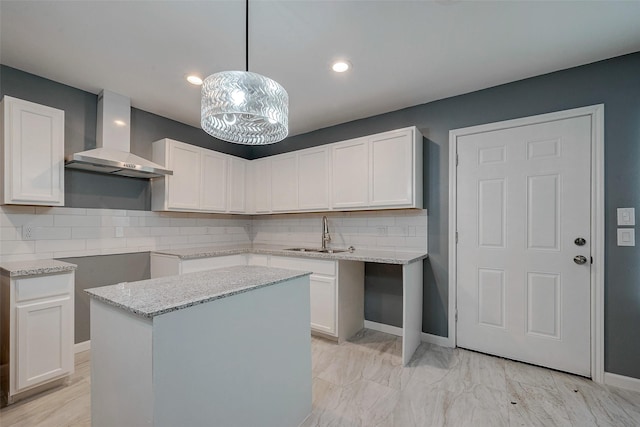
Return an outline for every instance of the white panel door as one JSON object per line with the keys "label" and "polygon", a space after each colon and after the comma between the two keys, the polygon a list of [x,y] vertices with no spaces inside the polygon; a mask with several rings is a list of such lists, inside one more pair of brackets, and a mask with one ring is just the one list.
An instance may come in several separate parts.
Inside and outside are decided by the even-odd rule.
{"label": "white panel door", "polygon": [[172,176],[168,176],[168,197],[167,208],[174,209],[196,210],[200,208],[201,162],[201,154],[203,150],[198,147],[173,141],[170,141],[169,156],[169,164],[174,173]]}
{"label": "white panel door", "polygon": [[392,206],[396,207],[404,205],[412,206],[414,202],[413,197],[414,192],[413,185],[414,170],[413,165],[413,134],[411,130],[395,133],[388,133],[370,138],[369,142],[370,162],[370,176],[369,183],[370,205],[378,207]]}
{"label": "white panel door", "polygon": [[329,209],[329,168],[328,147],[318,149],[306,150],[299,152],[298,157],[298,210],[304,210],[320,209],[324,210]]}
{"label": "white panel door", "polygon": [[201,185],[200,189],[201,193],[201,209],[209,211],[215,211],[222,212],[226,211],[227,203],[227,190],[228,156],[209,150],[202,150],[202,164]]}
{"label": "white panel door", "polygon": [[336,335],[336,325],[337,301],[336,282],[336,278],[312,274],[310,277],[310,308],[311,328],[318,331],[332,335]]}
{"label": "white panel door", "polygon": [[73,367],[73,355],[72,348],[73,344],[72,299],[68,296],[55,299],[16,306],[17,330],[17,356],[16,365],[17,373],[16,390],[20,390],[62,375],[71,372]]}
{"label": "white panel door", "polygon": [[64,206],[64,111],[21,100],[6,97],[5,101],[6,117],[7,121],[5,125],[6,144],[7,165],[10,171],[5,188],[5,203]]}
{"label": "white panel door", "polygon": [[291,153],[274,156],[271,159],[271,207],[274,212],[296,211],[298,207],[298,182],[297,153]]}
{"label": "white panel door", "polygon": [[369,146],[366,138],[360,138],[351,141],[335,144],[331,147],[332,153],[332,208],[339,208],[367,207],[369,200],[368,192],[369,188],[368,182],[369,178],[368,172],[369,159],[368,154]]}
{"label": "white panel door", "polygon": [[247,163],[245,160],[234,157],[230,157],[229,186],[229,212],[245,213],[245,182]]}
{"label": "white panel door", "polygon": [[[591,375],[590,346],[590,302],[591,122],[588,116],[578,117],[462,136],[458,138],[457,199],[457,229],[458,233],[457,270],[458,346],[587,376]],[[573,262],[576,256],[584,256],[585,264]],[[584,245],[575,244],[578,238],[586,239]]]}

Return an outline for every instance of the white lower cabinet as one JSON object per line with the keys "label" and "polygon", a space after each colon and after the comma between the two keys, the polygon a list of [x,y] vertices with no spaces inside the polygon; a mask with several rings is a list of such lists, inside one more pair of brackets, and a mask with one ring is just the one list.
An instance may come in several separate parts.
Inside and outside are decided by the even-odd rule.
{"label": "white lower cabinet", "polygon": [[0,361],[3,370],[2,393],[3,400],[11,404],[16,397],[32,390],[39,391],[40,387],[51,381],[59,380],[74,372],[74,273],[69,273],[20,277],[1,276],[1,305],[2,333]]}
{"label": "white lower cabinet", "polygon": [[271,256],[269,266],[272,267],[303,271],[311,271],[310,285],[311,331],[335,338],[341,342],[351,337],[364,327],[364,263],[355,261],[341,261]]}
{"label": "white lower cabinet", "polygon": [[16,305],[17,347],[17,367],[16,390],[22,390],[73,371],[73,356],[72,348],[68,345],[72,340],[73,325],[71,321],[73,308],[71,296],[23,304]]}
{"label": "white lower cabinet", "polygon": [[313,274],[310,277],[310,306],[311,328],[324,333],[332,335],[336,335],[337,312],[336,285],[336,278]]}

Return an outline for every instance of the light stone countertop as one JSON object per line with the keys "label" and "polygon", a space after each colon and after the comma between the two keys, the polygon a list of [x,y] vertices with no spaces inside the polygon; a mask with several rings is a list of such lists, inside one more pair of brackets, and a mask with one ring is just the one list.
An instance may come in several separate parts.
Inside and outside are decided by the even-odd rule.
{"label": "light stone countertop", "polygon": [[255,245],[251,247],[246,246],[226,247],[207,247],[158,250],[152,251],[152,253],[175,256],[183,260],[222,256],[246,253],[263,254],[283,256],[335,260],[344,260],[379,263],[396,264],[408,264],[425,259],[429,255],[425,252],[380,251],[376,250],[363,250],[357,249],[353,252],[328,253],[304,252],[286,250],[289,246],[261,245]]}
{"label": "light stone countertop", "polygon": [[65,272],[75,270],[78,265],[51,259],[45,259],[41,260],[7,262],[0,263],[0,270],[3,274],[7,274],[11,277],[32,276]]}
{"label": "light stone countertop", "polygon": [[134,282],[98,287],[85,290],[90,296],[106,303],[123,309],[131,313],[147,318],[152,318],[159,315],[230,296],[311,274],[310,272],[300,272],[283,269],[254,266],[237,266],[226,268],[151,279]]}

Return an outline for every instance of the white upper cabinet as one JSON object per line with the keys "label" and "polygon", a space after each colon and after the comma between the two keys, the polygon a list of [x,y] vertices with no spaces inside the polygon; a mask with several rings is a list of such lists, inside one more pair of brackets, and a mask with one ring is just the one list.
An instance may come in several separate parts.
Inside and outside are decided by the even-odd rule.
{"label": "white upper cabinet", "polygon": [[3,174],[3,184],[0,188],[1,204],[10,204],[64,206],[64,111],[7,96],[0,103],[0,129],[2,129],[2,144],[0,152]]}
{"label": "white upper cabinet", "polygon": [[332,159],[332,207],[336,209],[353,208],[366,208],[368,205],[368,195],[369,187],[368,183],[369,175],[369,145],[366,138],[360,138],[331,145]]}
{"label": "white upper cabinet", "polygon": [[[153,144],[153,160],[158,163],[163,164],[173,171],[173,175],[152,180],[152,206],[154,210],[181,210],[192,211],[199,210],[201,205],[201,196],[200,192],[202,181],[201,171],[202,155],[201,148],[169,139],[164,139]],[[163,191],[157,191],[161,186]]]}
{"label": "white upper cabinet", "polygon": [[152,194],[152,210],[158,211],[225,212],[246,213],[245,202],[246,160],[170,139],[163,139],[153,143],[153,161],[164,166],[173,171],[173,175],[151,179]]}
{"label": "white upper cabinet", "polygon": [[304,150],[298,152],[298,210],[329,210],[329,149],[325,145],[324,147]]}
{"label": "white upper cabinet", "polygon": [[254,208],[253,212],[258,213],[267,213],[271,212],[271,158],[264,158],[251,161],[252,175],[252,192],[254,203]]}
{"label": "white upper cabinet", "polygon": [[247,161],[243,159],[231,156],[230,155],[229,188],[229,199],[228,211],[234,213],[246,213],[246,198],[245,194],[246,190]]}
{"label": "white upper cabinet", "polygon": [[287,212],[296,211],[298,206],[298,180],[297,153],[289,153],[271,157],[271,206],[273,212]]}
{"label": "white upper cabinet", "polygon": [[206,150],[202,150],[201,165],[202,163],[202,171],[201,175],[202,179],[200,193],[201,209],[211,211],[220,211],[222,212],[227,210],[227,187],[229,163],[228,156],[214,151]]}
{"label": "white upper cabinet", "polygon": [[416,207],[416,199],[421,200],[421,192],[417,195],[415,190],[418,186],[416,173],[417,163],[421,163],[422,157],[420,153],[419,161],[416,151],[422,144],[416,144],[414,137],[414,129],[409,128],[396,132],[388,132],[380,135],[376,135],[369,138],[369,205],[373,207]]}
{"label": "white upper cabinet", "polygon": [[173,170],[173,176],[152,179],[152,209],[157,211],[175,210],[201,212],[222,212],[248,214],[346,210],[422,208],[423,191],[422,136],[415,126],[264,158],[251,161],[168,139],[153,143],[153,161]]}

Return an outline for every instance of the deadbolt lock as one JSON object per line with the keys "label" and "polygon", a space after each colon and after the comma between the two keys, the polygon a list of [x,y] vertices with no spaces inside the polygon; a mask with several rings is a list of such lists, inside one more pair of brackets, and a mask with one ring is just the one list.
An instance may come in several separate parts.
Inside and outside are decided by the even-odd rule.
{"label": "deadbolt lock", "polygon": [[586,244],[586,240],[583,238],[579,237],[574,240],[575,245],[580,246],[584,246]]}

